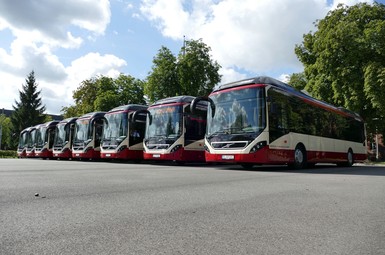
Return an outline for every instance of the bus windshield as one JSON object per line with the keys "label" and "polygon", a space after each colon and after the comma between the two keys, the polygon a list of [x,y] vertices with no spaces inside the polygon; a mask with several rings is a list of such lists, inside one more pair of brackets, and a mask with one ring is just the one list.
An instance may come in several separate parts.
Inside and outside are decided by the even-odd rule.
{"label": "bus windshield", "polygon": [[23,149],[26,146],[27,142],[28,132],[23,132],[20,136],[18,147],[19,149]]}
{"label": "bus windshield", "polygon": [[89,132],[90,120],[88,119],[81,119],[76,121],[76,133],[74,137],[74,144],[78,145],[82,145],[84,143],[88,143],[92,138],[92,134],[93,133]]}
{"label": "bus windshield", "polygon": [[214,93],[210,98],[215,107],[214,108],[208,107],[207,132],[206,136],[209,141],[253,141],[266,127],[265,93],[264,87],[248,87],[243,89],[235,89],[222,92]]}
{"label": "bus windshield", "polygon": [[103,146],[110,145],[117,145],[123,141],[127,136],[128,128],[128,116],[127,112],[120,112],[116,113],[107,114],[103,117],[105,117],[103,128],[103,135],[102,142]]}
{"label": "bus windshield", "polygon": [[41,127],[36,130],[36,143],[37,147],[43,147],[46,140],[46,138],[47,128],[45,127]]}
{"label": "bus windshield", "polygon": [[28,133],[27,142],[27,147],[29,148],[33,148],[35,145],[35,139],[36,129],[32,130],[32,131]]}
{"label": "bus windshield", "polygon": [[182,105],[166,105],[168,106],[155,107],[149,109],[149,119],[151,119],[147,121],[147,127],[145,135],[145,140],[147,145],[152,144],[165,144],[169,145],[177,140],[181,136],[182,132]]}
{"label": "bus windshield", "polygon": [[66,123],[64,124],[58,124],[56,127],[56,134],[54,140],[54,146],[63,146],[68,142],[69,132],[69,125],[66,125]]}

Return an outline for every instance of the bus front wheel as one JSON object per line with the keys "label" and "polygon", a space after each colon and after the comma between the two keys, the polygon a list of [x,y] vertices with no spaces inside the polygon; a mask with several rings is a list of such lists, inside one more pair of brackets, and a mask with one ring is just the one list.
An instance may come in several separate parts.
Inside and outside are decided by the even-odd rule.
{"label": "bus front wheel", "polygon": [[298,144],[295,149],[294,152],[294,163],[290,163],[289,166],[292,169],[301,169],[306,168],[307,163],[307,159],[306,150],[302,144]]}

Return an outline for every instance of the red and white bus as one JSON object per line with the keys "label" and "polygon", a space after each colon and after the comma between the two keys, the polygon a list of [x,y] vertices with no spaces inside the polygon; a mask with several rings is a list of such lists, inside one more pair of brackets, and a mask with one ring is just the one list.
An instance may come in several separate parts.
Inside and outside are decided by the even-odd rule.
{"label": "red and white bus", "polygon": [[54,139],[56,131],[56,125],[60,122],[58,121],[51,121],[46,123],[38,125],[36,128],[36,138],[35,157],[36,157],[45,159],[54,157],[53,156],[53,149]]}
{"label": "red and white bus", "polygon": [[366,149],[365,129],[363,119],[357,114],[313,98],[280,81],[267,77],[252,78],[218,86],[207,98],[198,98],[191,104],[194,112],[194,105],[203,99],[209,102],[207,122],[207,130],[205,138],[206,162],[224,162],[240,164],[246,168],[261,164],[286,164],[294,168],[299,169],[319,163],[333,163],[350,166],[367,158]]}
{"label": "red and white bus", "polygon": [[22,158],[26,157],[26,152],[28,141],[28,136],[31,129],[32,128],[28,127],[21,131],[19,137],[19,141],[17,150],[17,154],[18,158]]}
{"label": "red and white bus", "polygon": [[144,159],[153,160],[166,160],[180,163],[187,162],[204,162],[204,136],[206,128],[207,102],[202,102],[197,104],[195,113],[191,113],[190,104],[195,97],[189,96],[178,96],[160,100],[151,105],[146,111],[137,111],[133,120],[137,119],[136,115],[146,112],[147,116],[145,138],[143,142],[144,150]]}
{"label": "red and white bus", "polygon": [[101,144],[101,158],[108,159],[137,160],[143,159],[143,140],[145,132],[145,128],[146,114],[138,115],[137,120],[133,122],[132,116],[135,111],[147,110],[147,106],[132,104],[117,107],[111,110],[104,115],[103,134]]}
{"label": "red and white bus", "polygon": [[36,130],[38,125],[32,127],[30,127],[28,133],[27,131],[27,136],[26,153],[26,157],[31,158],[35,157],[36,138]]}
{"label": "red and white bus", "polygon": [[100,146],[102,135],[104,119],[105,112],[92,112],[84,115],[78,118],[75,122],[75,133],[73,141],[72,150],[72,157],[80,159],[100,159]]}
{"label": "red and white bus", "polygon": [[56,133],[54,141],[53,152],[53,156],[60,159],[67,159],[72,158],[72,148],[73,140],[75,129],[75,123],[77,119],[77,117],[73,117],[71,118],[67,118],[59,122],[56,127]]}

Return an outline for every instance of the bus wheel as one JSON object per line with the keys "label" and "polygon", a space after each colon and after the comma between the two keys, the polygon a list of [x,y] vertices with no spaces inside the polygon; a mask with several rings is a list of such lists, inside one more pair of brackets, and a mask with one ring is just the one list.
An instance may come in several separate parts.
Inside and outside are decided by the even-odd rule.
{"label": "bus wheel", "polygon": [[307,162],[306,150],[305,149],[303,145],[300,144],[296,146],[294,153],[294,163],[289,164],[289,167],[293,169],[301,169],[306,168]]}
{"label": "bus wheel", "polygon": [[344,162],[337,163],[337,166],[346,167],[351,167],[354,163],[354,158],[353,151],[350,149],[349,148],[347,155],[346,161]]}

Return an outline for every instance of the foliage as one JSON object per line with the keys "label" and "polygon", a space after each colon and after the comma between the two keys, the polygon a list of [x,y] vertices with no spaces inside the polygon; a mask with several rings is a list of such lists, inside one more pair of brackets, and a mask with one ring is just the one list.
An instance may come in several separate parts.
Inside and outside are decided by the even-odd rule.
{"label": "foliage", "polygon": [[19,102],[15,101],[16,106],[13,106],[14,110],[13,114],[11,115],[12,131],[12,137],[13,135],[12,143],[12,147],[16,146],[18,134],[24,129],[28,127],[43,123],[46,117],[44,113],[46,108],[42,103],[40,96],[41,91],[37,91],[38,84],[36,83],[34,71],[32,71],[28,76],[26,80],[26,84],[22,86],[22,91],[19,91],[20,100]]}
{"label": "foliage", "polygon": [[307,81],[305,88],[315,97],[346,108],[359,113],[366,120],[370,131],[374,131],[375,127],[383,127],[381,131],[384,132],[385,127],[384,123],[375,123],[373,119],[385,120],[385,39],[385,6],[378,3],[371,5],[363,3],[352,6],[339,5],[337,9],[330,11],[325,18],[316,22],[317,31],[308,33],[304,35],[302,44],[296,46],[295,51],[298,57],[305,67],[304,73]]}
{"label": "foliage", "polygon": [[80,116],[87,113],[95,111],[108,111],[115,107],[122,105],[131,103],[134,104],[145,104],[143,86],[143,81],[134,78],[128,75],[121,74],[115,79],[103,76],[96,77],[83,81],[79,87],[74,91],[73,96],[75,103],[76,104],[71,106],[62,108],[65,118],[70,117]]}
{"label": "foliage", "polygon": [[295,88],[299,90],[304,90],[307,83],[306,77],[305,76],[303,72],[301,73],[295,73],[291,75],[289,79],[288,84]]}
{"label": "foliage", "polygon": [[206,95],[210,93],[216,84],[220,82],[221,77],[218,72],[221,66],[217,62],[212,60],[210,54],[211,49],[200,40],[187,40],[184,45],[176,58],[169,49],[163,46],[153,60],[152,70],[149,74],[145,86],[145,91],[149,98],[150,103],[160,99],[173,96],[182,95],[188,95],[195,96]]}
{"label": "foliage", "polygon": [[159,99],[165,98],[181,94],[177,73],[177,59],[168,48],[162,46],[158,53],[154,58],[153,61],[152,71],[147,78],[147,82],[145,86],[145,92],[151,102],[153,102]]}
{"label": "foliage", "polygon": [[205,45],[200,38],[200,40],[194,40],[186,41],[185,47],[183,47],[178,57],[178,78],[183,94],[194,96],[202,96],[207,95],[211,92],[215,85],[219,83],[222,77],[218,73],[221,66],[215,61],[211,60],[210,52],[211,48]]}
{"label": "foliage", "polygon": [[1,114],[0,117],[0,127],[1,135],[0,133],[1,138],[1,142],[0,147],[2,149],[12,148],[12,144],[13,144],[11,135],[12,129],[11,119],[4,114]]}
{"label": "foliage", "polygon": [[17,154],[16,150],[0,150],[0,158],[17,158]]}

